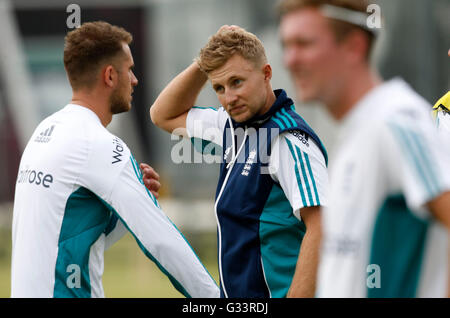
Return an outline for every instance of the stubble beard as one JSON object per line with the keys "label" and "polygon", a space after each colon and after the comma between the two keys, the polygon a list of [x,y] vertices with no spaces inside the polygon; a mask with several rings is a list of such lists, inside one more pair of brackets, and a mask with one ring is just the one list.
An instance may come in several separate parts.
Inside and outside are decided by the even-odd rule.
{"label": "stubble beard", "polygon": [[112,114],[117,114],[129,111],[131,106],[124,96],[126,95],[122,93],[122,89],[119,87],[111,94],[110,99],[110,109]]}

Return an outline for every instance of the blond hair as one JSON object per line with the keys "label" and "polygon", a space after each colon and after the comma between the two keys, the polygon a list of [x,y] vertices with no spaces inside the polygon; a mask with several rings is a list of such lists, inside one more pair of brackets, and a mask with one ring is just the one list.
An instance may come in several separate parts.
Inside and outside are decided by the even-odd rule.
{"label": "blond hair", "polygon": [[237,54],[252,62],[257,66],[262,65],[267,63],[267,59],[262,42],[253,34],[241,28],[236,28],[232,29],[221,29],[209,39],[208,43],[201,49],[199,55],[196,60],[201,70],[207,74],[221,67],[233,56]]}

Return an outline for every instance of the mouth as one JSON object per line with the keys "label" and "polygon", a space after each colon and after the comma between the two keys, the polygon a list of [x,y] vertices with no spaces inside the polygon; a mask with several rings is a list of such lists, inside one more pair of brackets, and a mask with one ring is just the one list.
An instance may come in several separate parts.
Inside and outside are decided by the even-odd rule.
{"label": "mouth", "polygon": [[235,106],[229,109],[230,114],[238,113],[242,112],[245,108],[245,105],[238,105],[240,106]]}

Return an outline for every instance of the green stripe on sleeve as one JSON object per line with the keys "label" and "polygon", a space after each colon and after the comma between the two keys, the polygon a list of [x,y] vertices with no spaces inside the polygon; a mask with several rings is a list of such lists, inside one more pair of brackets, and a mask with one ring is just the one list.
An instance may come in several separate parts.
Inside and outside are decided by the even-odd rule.
{"label": "green stripe on sleeve", "polygon": [[290,114],[288,114],[285,108],[282,108],[281,111],[290,121],[291,122],[293,127],[297,126],[296,125],[296,123],[293,118],[292,118]]}
{"label": "green stripe on sleeve", "polygon": [[278,112],[274,115],[278,118],[282,120],[285,124],[287,128],[291,128],[292,125],[289,122],[285,117],[286,116],[284,116],[280,114],[282,113]]}
{"label": "green stripe on sleeve", "polygon": [[313,206],[314,204],[314,202],[312,196],[311,188],[307,178],[305,165],[303,161],[303,159],[301,155],[302,151],[296,146],[295,146],[300,163],[303,176],[305,185],[307,190],[309,200],[310,204],[309,206]]}
{"label": "green stripe on sleeve", "polygon": [[192,108],[196,109],[200,109],[204,110],[209,109],[216,111],[217,111],[217,108],[211,107],[207,107],[193,106]]}
{"label": "green stripe on sleeve", "polygon": [[310,177],[310,178],[312,181],[314,192],[316,200],[316,204],[319,205],[320,205],[320,202],[318,193],[312,170],[310,163],[309,157],[307,153],[303,152],[308,169]]}
{"label": "green stripe on sleeve", "polygon": [[160,207],[156,199],[153,195],[147,188],[144,183],[142,174],[140,170],[139,166],[137,162],[134,158],[132,154],[130,157],[130,159],[131,163],[137,178],[138,178],[139,182],[145,187],[147,193],[151,199],[154,204],[159,208],[161,208]]}
{"label": "green stripe on sleeve", "polygon": [[298,167],[298,163],[294,150],[293,146],[289,140],[285,137],[285,139],[287,143],[292,156],[295,162],[294,168],[295,168],[296,179],[301,196],[303,204],[304,207],[308,206],[307,205],[306,199],[301,182],[300,175]]}
{"label": "green stripe on sleeve", "polygon": [[424,165],[426,173],[425,173],[429,179],[432,188],[433,194],[439,193],[439,184],[437,175],[432,162],[429,157],[429,152],[423,142],[423,137],[422,137],[416,133],[409,131],[410,140],[412,140],[416,144],[419,151],[423,160]]}
{"label": "green stripe on sleeve", "polygon": [[404,129],[394,124],[390,124],[390,126],[402,147],[408,158],[412,166],[416,168],[414,169],[419,177],[423,182],[423,184],[427,191],[430,196],[433,193],[431,184],[425,172],[427,167],[424,167],[420,160],[421,156],[414,151],[415,147],[412,146],[411,141],[408,137]]}
{"label": "green stripe on sleeve", "polygon": [[276,122],[281,129],[282,130],[286,129],[285,128],[284,124],[274,116],[273,115],[271,119]]}

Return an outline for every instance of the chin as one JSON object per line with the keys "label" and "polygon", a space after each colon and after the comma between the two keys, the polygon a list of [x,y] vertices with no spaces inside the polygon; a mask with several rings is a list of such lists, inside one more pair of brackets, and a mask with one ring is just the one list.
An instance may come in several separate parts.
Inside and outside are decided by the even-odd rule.
{"label": "chin", "polygon": [[252,116],[245,113],[243,114],[236,115],[234,116],[230,116],[234,119],[233,120],[239,123],[245,122],[245,121],[249,120]]}
{"label": "chin", "polygon": [[111,112],[114,114],[118,114],[122,113],[127,112],[131,109],[131,104],[116,104],[111,107]]}

